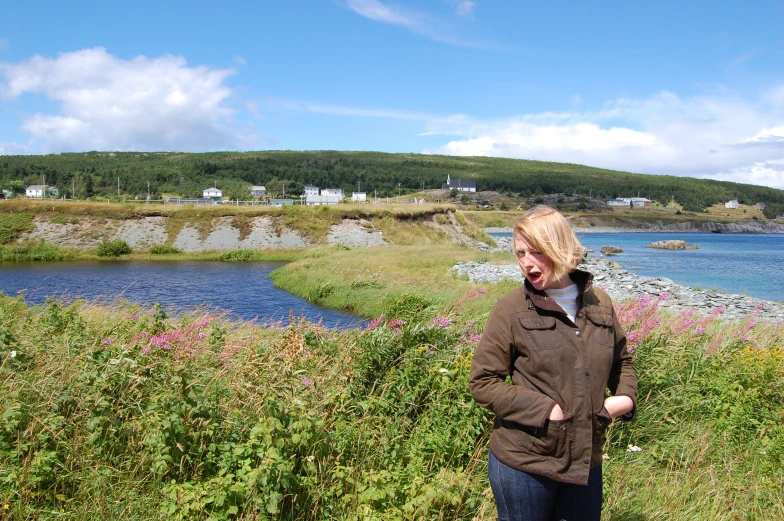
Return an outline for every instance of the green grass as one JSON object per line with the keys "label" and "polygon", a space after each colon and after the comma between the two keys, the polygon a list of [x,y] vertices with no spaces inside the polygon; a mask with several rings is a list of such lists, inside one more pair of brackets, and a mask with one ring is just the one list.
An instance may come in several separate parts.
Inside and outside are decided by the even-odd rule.
{"label": "green grass", "polygon": [[13,241],[23,233],[33,230],[33,218],[34,214],[29,212],[9,213],[4,212],[0,214],[0,245],[4,245]]}
{"label": "green grass", "polygon": [[46,261],[55,261],[74,260],[79,256],[75,251],[59,247],[41,239],[36,241],[27,241],[17,244],[0,248],[0,261],[5,262]]}
{"label": "green grass", "polygon": [[[104,307],[81,301],[69,305],[54,301],[28,308],[21,300],[0,296],[0,472],[0,502],[11,519],[324,519],[421,519],[483,521],[496,518],[485,472],[490,415],[472,402],[466,384],[475,341],[495,301],[515,285],[474,285],[450,275],[453,262],[485,256],[489,262],[509,261],[508,257],[451,246],[409,246],[348,250],[329,246],[300,252],[266,252],[261,257],[283,255],[294,261],[273,273],[276,283],[318,302],[377,318],[367,330],[331,331],[294,317],[280,325],[237,322],[195,311],[178,318],[122,301]],[[668,315],[656,309],[656,301],[632,301],[616,307],[629,336],[640,384],[637,419],[611,425],[605,450],[605,520],[728,520],[784,519],[784,430],[780,405],[784,397],[783,325],[750,320],[727,324],[712,316]],[[640,447],[642,452],[627,452],[629,444]]]}

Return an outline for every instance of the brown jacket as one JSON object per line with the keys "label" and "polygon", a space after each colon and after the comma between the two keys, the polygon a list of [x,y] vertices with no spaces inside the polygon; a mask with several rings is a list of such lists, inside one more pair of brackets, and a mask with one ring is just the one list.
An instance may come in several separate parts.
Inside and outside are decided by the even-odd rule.
{"label": "brown jacket", "polygon": [[[607,388],[612,394],[629,396],[636,405],[637,382],[631,356],[626,348],[626,336],[618,321],[609,296],[603,291],[592,286],[592,274],[577,270],[570,275],[579,288],[576,323],[572,323],[556,302],[527,283],[500,299],[491,313],[473,358],[469,383],[471,394],[477,402],[495,413],[494,427],[490,440],[490,448],[498,459],[508,466],[568,483],[587,484],[589,470],[601,464],[601,453],[605,438],[604,433],[611,419],[603,404]],[[557,402],[563,410],[566,421],[550,422],[547,418]],[[505,381],[511,375],[511,385]]]}

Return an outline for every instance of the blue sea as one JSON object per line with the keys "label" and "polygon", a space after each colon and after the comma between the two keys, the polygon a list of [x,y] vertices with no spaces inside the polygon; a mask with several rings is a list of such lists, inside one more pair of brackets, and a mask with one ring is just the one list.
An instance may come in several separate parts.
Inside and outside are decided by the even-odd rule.
{"label": "blue sea", "polygon": [[[599,257],[601,246],[615,246],[623,248],[625,252],[609,258],[635,274],[654,277],[666,277],[680,284],[695,288],[737,294],[743,294],[770,301],[784,301],[784,234],[647,233],[582,233],[577,235],[586,248],[594,251],[589,257]],[[654,241],[678,239],[701,246],[696,250],[674,251],[646,248]],[[510,233],[490,234],[496,237],[511,237]]]}

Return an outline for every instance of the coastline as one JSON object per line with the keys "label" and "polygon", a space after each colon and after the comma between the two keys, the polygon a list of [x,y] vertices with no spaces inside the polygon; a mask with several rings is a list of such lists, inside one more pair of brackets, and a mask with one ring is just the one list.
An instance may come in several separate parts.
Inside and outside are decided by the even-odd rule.
{"label": "coastline", "polygon": [[[703,223],[689,222],[670,224],[650,224],[644,227],[617,227],[607,226],[573,227],[574,232],[580,234],[603,233],[715,233],[738,234],[784,234],[784,224],[773,222],[724,223],[708,222]],[[498,233],[512,233],[513,227],[484,227],[483,231],[489,234]]]}
{"label": "coastline", "polygon": [[[727,294],[710,291],[699,291],[677,283],[665,277],[647,277],[631,273],[614,262],[599,258],[588,258],[577,268],[594,274],[594,284],[607,292],[616,304],[634,298],[656,298],[661,308],[673,313],[694,313],[705,315],[717,313],[723,321],[743,320],[752,316],[764,320],[784,322],[784,304],[737,294]],[[451,269],[461,276],[467,276],[469,281],[476,283],[495,283],[508,279],[522,283],[523,279],[518,266],[513,264],[494,265],[472,261],[457,264]]]}

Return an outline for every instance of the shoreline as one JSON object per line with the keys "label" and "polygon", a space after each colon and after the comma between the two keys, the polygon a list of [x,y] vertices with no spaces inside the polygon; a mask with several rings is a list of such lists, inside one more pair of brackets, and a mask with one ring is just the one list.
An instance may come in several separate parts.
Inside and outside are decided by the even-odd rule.
{"label": "shoreline", "polygon": [[[587,258],[578,268],[594,274],[594,284],[607,292],[616,304],[629,299],[647,297],[659,299],[658,303],[661,308],[676,314],[692,311],[704,315],[718,313],[723,321],[741,320],[754,316],[760,319],[784,322],[784,304],[743,295],[718,293],[713,291],[699,291],[677,283],[665,277],[651,277],[635,275],[614,262],[599,258]],[[476,283],[497,283],[503,280],[511,280],[523,283],[523,278],[516,264],[493,265],[474,261],[464,263],[460,262],[451,268],[460,276],[467,276],[469,281]]]}
{"label": "shoreline", "polygon": [[[745,230],[735,231],[724,231],[716,232],[709,229],[673,229],[664,227],[648,228],[608,227],[573,227],[575,234],[612,233],[670,233],[674,234],[683,233],[706,234],[713,233],[736,234],[762,235],[775,234],[784,234],[784,225],[781,230],[767,231],[749,231]],[[486,227],[481,229],[486,233],[490,234],[499,233],[506,233],[510,234],[514,231],[512,227]]]}

